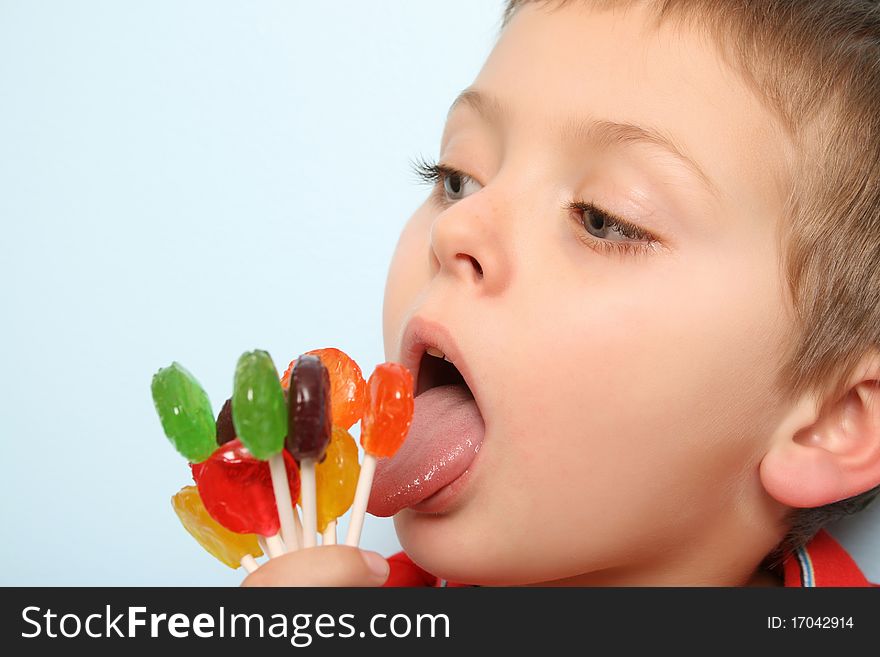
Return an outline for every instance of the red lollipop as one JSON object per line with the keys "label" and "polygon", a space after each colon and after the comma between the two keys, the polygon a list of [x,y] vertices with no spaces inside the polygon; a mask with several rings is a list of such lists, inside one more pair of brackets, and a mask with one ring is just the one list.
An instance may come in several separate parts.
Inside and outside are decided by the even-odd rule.
{"label": "red lollipop", "polygon": [[[206,509],[216,521],[231,531],[238,533],[252,533],[262,536],[273,536],[279,532],[280,525],[268,462],[255,459],[239,440],[235,439],[219,447],[198,469],[193,468],[193,474]],[[284,459],[292,499],[297,500],[300,490],[299,471],[293,458],[285,452]]]}

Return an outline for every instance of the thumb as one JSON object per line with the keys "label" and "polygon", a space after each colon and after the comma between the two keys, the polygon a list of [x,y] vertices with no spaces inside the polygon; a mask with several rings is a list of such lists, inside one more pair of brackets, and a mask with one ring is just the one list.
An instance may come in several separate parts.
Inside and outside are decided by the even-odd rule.
{"label": "thumb", "polygon": [[386,580],[390,571],[389,563],[378,553],[343,545],[331,545],[302,549],[268,560],[242,582],[243,587],[264,586],[291,587],[370,587],[381,586]]}

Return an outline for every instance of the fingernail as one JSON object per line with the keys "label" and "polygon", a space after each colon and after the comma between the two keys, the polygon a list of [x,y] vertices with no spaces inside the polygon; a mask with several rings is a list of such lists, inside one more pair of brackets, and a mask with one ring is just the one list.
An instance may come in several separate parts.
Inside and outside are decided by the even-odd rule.
{"label": "fingernail", "polygon": [[370,571],[378,577],[384,579],[388,576],[390,567],[386,559],[376,552],[368,551],[362,551],[362,555],[363,559]]}

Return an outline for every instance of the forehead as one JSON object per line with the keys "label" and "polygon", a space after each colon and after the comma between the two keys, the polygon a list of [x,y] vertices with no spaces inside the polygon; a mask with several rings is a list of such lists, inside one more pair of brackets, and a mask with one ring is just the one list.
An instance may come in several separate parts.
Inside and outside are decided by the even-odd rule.
{"label": "forehead", "polygon": [[[741,211],[779,212],[788,186],[787,172],[791,146],[778,120],[731,67],[725,63],[709,37],[701,31],[670,23],[658,24],[652,10],[639,4],[623,10],[592,10],[580,3],[570,3],[549,10],[537,3],[521,7],[503,33],[473,85],[496,99],[507,109],[500,125],[508,148],[515,148],[520,137],[522,147],[533,148],[543,139],[550,141],[560,134],[560,126],[595,121],[613,121],[649,127],[666,135],[707,173],[729,205],[735,203]],[[451,124],[463,113],[457,104]]]}

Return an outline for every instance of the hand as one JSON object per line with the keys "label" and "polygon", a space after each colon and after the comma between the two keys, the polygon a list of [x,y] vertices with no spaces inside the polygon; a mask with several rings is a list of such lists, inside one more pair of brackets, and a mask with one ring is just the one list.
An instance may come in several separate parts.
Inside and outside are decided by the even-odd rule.
{"label": "hand", "polygon": [[387,579],[390,569],[387,561],[377,553],[343,545],[329,545],[302,549],[268,560],[242,582],[243,587],[273,586],[278,587],[296,586],[301,587],[372,587],[381,586]]}

